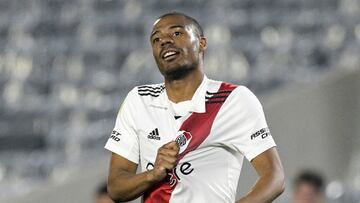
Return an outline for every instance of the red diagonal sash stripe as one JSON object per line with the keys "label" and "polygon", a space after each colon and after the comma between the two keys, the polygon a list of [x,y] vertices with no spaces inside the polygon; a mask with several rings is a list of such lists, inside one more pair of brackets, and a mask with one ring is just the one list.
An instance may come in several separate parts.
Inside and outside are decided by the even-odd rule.
{"label": "red diagonal sash stripe", "polygon": [[[187,147],[185,151],[180,154],[178,159],[179,161],[188,153],[194,150],[199,147],[208,136],[210,132],[213,122],[223,103],[223,102],[220,103],[206,104],[206,113],[194,113],[186,120],[183,123],[179,130],[179,131],[184,130],[182,131],[190,132],[192,136],[192,139]],[[155,187],[150,191],[144,195],[144,203],[168,203],[171,197],[171,194],[175,188],[176,184],[171,187],[169,183],[162,183]],[[237,86],[227,83],[222,83],[218,91],[219,92],[226,91],[230,91],[234,90]]]}

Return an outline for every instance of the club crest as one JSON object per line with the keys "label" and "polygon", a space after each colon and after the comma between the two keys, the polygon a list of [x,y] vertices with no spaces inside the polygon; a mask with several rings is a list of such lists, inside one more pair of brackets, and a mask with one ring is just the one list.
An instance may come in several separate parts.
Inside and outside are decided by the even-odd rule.
{"label": "club crest", "polygon": [[184,131],[183,130],[178,132],[178,135],[175,140],[178,144],[180,148],[179,154],[180,154],[185,151],[185,150],[189,144],[192,138],[192,136],[190,132]]}

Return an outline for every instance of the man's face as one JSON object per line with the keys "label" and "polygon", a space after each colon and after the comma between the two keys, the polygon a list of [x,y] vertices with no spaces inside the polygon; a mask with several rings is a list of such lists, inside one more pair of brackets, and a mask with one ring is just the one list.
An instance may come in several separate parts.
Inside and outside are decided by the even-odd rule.
{"label": "man's face", "polygon": [[294,194],[294,198],[293,203],[318,203],[322,202],[323,198],[321,193],[315,189],[313,185],[306,183],[300,183],[296,188]]}
{"label": "man's face", "polygon": [[191,69],[198,66],[200,58],[200,54],[204,51],[205,47],[204,38],[200,37],[193,24],[191,24],[189,20],[182,16],[178,15],[173,15],[171,16],[167,16],[160,19],[155,22],[150,39],[154,57],[160,71],[164,76],[169,75],[178,71],[183,71],[187,69]]}

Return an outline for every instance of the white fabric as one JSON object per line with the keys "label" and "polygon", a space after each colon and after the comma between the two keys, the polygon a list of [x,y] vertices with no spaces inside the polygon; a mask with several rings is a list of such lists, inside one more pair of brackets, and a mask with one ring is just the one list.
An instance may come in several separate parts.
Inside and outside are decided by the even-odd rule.
{"label": "white fabric", "polygon": [[172,102],[170,101],[171,106],[174,112],[174,115],[177,116],[186,116],[189,112],[191,108],[192,103],[191,103],[190,99],[189,101],[184,101],[177,103]]}
{"label": "white fabric", "polygon": [[[173,192],[170,201],[171,203],[190,202],[231,202],[235,202],[236,191],[244,155],[249,161],[269,148],[276,146],[274,141],[267,129],[267,125],[261,104],[253,93],[244,86],[238,86],[226,99],[215,118],[209,135],[199,147],[185,155],[180,161],[175,170],[180,179]],[[178,134],[178,130],[181,125],[174,117],[174,111],[164,89],[157,97],[139,95],[136,87],[127,96],[117,118],[114,130],[119,133],[120,140],[110,136],[105,148],[126,158],[135,163],[141,162],[142,172],[151,169],[156,157],[158,148],[175,139]],[[205,96],[207,91],[216,93],[222,82],[211,80],[205,77],[189,104],[189,112],[205,113]],[[154,129],[158,129],[160,139],[154,139],[149,135]],[[159,84],[153,86],[158,88]]]}

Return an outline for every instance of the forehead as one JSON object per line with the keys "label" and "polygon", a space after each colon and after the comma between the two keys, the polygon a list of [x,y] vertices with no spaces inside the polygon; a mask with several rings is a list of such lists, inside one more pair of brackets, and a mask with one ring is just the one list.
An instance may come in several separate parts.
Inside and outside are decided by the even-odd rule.
{"label": "forehead", "polygon": [[313,185],[307,182],[302,182],[298,184],[296,189],[298,190],[311,192],[312,191],[316,192],[314,191],[316,191],[316,187]]}
{"label": "forehead", "polygon": [[176,15],[169,15],[171,16],[166,16],[155,21],[153,25],[153,31],[164,29],[168,28],[172,26],[180,26],[187,27],[185,26],[189,25],[189,20],[187,20],[184,16]]}

